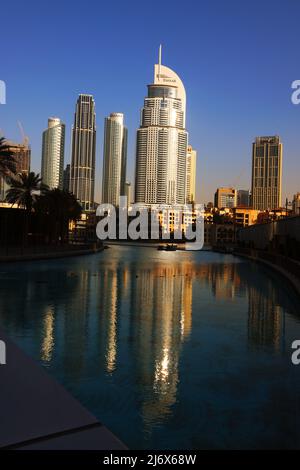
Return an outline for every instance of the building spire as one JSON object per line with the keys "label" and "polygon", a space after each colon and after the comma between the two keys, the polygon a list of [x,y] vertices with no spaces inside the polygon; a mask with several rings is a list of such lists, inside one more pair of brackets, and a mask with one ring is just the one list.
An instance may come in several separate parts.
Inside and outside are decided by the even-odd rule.
{"label": "building spire", "polygon": [[159,50],[159,60],[158,64],[159,64],[158,71],[159,77],[161,72],[161,68],[162,52],[162,46],[160,43]]}

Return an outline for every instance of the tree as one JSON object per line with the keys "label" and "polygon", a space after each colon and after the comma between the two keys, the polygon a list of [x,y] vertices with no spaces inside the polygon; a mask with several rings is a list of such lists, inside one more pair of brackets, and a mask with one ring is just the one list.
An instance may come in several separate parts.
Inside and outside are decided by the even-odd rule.
{"label": "tree", "polygon": [[[56,188],[46,192],[38,198],[34,206],[36,211],[44,221],[43,227],[47,234],[48,239],[52,242],[58,243],[59,242],[63,243],[68,241],[69,226],[69,222],[78,220],[80,217],[82,212],[82,208],[74,195],[67,191],[64,191]],[[48,220],[44,220],[45,215]]]}
{"label": "tree", "polygon": [[29,174],[23,173],[10,178],[10,187],[6,193],[6,201],[10,203],[19,205],[17,207],[23,206],[28,214],[30,214],[32,210],[34,203],[40,195],[45,193],[49,188],[43,184],[39,174],[35,174],[34,172],[30,172]]}
{"label": "tree", "polygon": [[24,173],[9,177],[10,188],[6,192],[6,201],[13,205],[15,204],[25,209],[24,214],[24,231],[23,244],[26,245],[28,240],[28,230],[29,232],[31,214],[34,203],[40,195],[45,193],[49,188],[43,184],[39,174],[35,174],[33,171],[28,174]]}
{"label": "tree", "polygon": [[8,175],[15,174],[16,168],[16,164],[13,153],[10,149],[9,145],[7,143],[5,138],[1,136],[0,141],[0,175],[3,177],[7,177]]}

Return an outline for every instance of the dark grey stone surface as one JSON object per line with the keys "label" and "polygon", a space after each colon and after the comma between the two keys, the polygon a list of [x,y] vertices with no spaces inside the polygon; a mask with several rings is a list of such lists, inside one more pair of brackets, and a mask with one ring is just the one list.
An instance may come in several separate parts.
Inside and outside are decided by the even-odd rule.
{"label": "dark grey stone surface", "polygon": [[[77,447],[99,449],[124,449],[123,444],[117,439],[91,414],[59,384],[47,374],[45,370],[23,352],[0,330],[0,339],[6,342],[6,365],[0,365],[0,448],[11,446],[15,447],[27,441],[39,440],[40,446],[42,442],[41,438],[50,440],[47,448],[58,448],[79,449]],[[64,432],[66,436],[61,436],[51,440],[51,435]],[[92,427],[92,429],[79,431],[83,427]],[[77,431],[72,433],[72,429]]]}

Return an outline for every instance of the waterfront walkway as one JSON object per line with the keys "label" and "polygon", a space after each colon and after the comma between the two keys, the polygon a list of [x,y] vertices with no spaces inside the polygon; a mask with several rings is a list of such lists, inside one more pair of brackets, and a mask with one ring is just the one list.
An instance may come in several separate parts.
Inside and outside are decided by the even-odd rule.
{"label": "waterfront walkway", "polygon": [[26,355],[0,330],[0,339],[6,344],[6,364],[0,364],[0,397],[1,401],[0,414],[0,449],[47,450],[120,450],[127,449],[117,438],[51,377],[47,374],[45,370]]}

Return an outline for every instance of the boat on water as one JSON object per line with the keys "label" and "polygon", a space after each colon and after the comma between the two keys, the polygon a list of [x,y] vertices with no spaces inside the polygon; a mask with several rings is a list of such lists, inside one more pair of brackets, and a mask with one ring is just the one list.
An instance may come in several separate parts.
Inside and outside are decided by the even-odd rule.
{"label": "boat on water", "polygon": [[159,245],[157,249],[159,250],[168,251],[176,251],[177,249],[177,245],[175,244],[168,244],[166,245]]}

